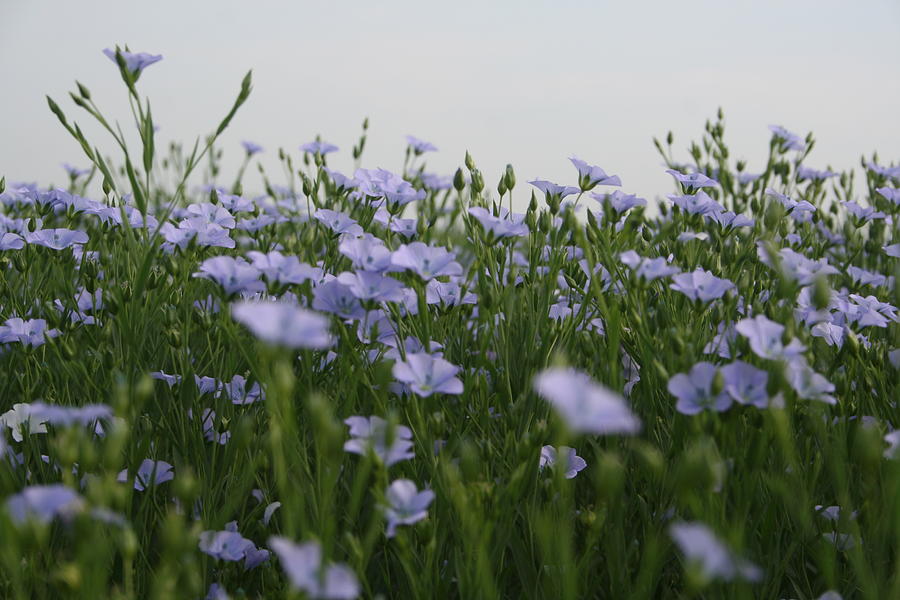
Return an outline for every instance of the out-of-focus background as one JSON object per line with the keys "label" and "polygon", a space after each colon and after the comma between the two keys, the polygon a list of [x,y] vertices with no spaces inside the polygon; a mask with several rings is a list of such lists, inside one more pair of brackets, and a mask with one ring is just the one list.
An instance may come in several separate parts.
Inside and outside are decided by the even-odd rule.
{"label": "out-of-focus background", "polygon": [[[573,153],[622,177],[625,191],[652,198],[673,189],[650,140],[672,129],[681,160],[688,161],[687,146],[721,105],[727,120],[726,136],[735,157],[748,159],[750,172],[762,167],[772,124],[780,124],[801,135],[813,130],[818,140],[808,165],[841,169],[858,165],[860,154],[878,150],[882,163],[900,160],[900,3],[896,0],[784,0],[648,2],[482,0],[346,2],[203,1],[157,0],[153,2],[0,0],[0,171],[8,180],[63,184],[66,178],[60,162],[85,166],[86,159],[50,113],[43,96],[50,93],[79,124],[90,122],[66,97],[77,79],[89,87],[99,106],[128,124],[127,100],[115,66],[100,50],[127,42],[131,50],[163,54],[164,60],[147,68],[138,85],[151,98],[161,146],[173,139],[188,141],[213,129],[232,103],[245,71],[254,69],[254,92],[224,137],[226,183],[242,157],[239,140],[252,140],[267,148],[261,160],[274,171],[278,146],[299,155],[298,146],[319,134],[342,149],[328,163],[339,170],[352,170],[351,150],[366,115],[372,124],[363,166],[401,170],[406,133],[433,142],[441,151],[428,157],[428,170],[451,175],[469,149],[493,189],[506,162],[514,164],[520,183],[536,177],[574,184],[576,172],[566,159]],[[113,150],[96,127],[87,127],[93,142]],[[245,188],[258,187],[259,177],[251,170]],[[517,190],[520,204],[527,193]]]}

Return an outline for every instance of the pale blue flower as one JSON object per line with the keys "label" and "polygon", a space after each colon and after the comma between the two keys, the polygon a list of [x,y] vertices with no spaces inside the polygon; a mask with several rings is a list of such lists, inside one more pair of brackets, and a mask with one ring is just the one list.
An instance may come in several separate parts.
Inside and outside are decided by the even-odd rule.
{"label": "pale blue flower", "polygon": [[419,522],[427,517],[427,509],[436,496],[432,490],[425,490],[419,492],[414,482],[407,479],[399,479],[392,482],[385,493],[386,505],[382,507],[387,523],[386,537],[390,538],[394,537],[397,525],[409,525]]}

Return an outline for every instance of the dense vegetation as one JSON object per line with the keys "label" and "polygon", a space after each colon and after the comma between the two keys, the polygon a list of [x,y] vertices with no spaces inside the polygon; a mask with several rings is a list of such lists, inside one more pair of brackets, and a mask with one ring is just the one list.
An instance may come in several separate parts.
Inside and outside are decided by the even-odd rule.
{"label": "dense vegetation", "polygon": [[[221,174],[219,137],[250,93],[249,73],[234,104],[214,133],[192,145],[157,149],[151,103],[137,91],[142,71],[161,57],[109,51],[125,84],[140,146],[103,113],[81,83],[71,100],[113,140],[105,151],[52,99],[51,110],[82,147],[89,169],[69,168],[69,189],[0,183],[0,419],[0,497],[0,596],[14,598],[390,597],[399,598],[900,598],[900,407],[897,296],[900,168],[863,159],[862,170],[837,173],[805,166],[815,141],[774,126],[767,162],[751,174],[725,145],[722,113],[689,150],[690,164],[677,163],[671,136],[656,145],[673,175],[674,193],[656,204],[619,191],[620,178],[573,157],[572,187],[538,180],[522,185],[510,165],[492,189],[470,156],[452,177],[425,171],[429,143],[411,137],[401,172],[359,168],[352,177],[327,168],[334,147],[318,138],[295,152],[278,150],[286,178],[261,173],[262,195],[247,193],[242,180],[263,148],[246,141],[239,173]],[[352,156],[359,167],[366,143],[366,123]]]}

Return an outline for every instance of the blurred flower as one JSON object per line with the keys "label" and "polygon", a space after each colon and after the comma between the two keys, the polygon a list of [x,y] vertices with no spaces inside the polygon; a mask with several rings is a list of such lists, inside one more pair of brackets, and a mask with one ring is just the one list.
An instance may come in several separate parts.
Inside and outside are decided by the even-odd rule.
{"label": "blurred flower", "polygon": [[822,375],[812,369],[804,357],[796,356],[785,365],[785,374],[791,386],[800,398],[816,400],[833,405],[838,402],[831,394],[835,389],[835,385],[830,382]]}
{"label": "blurred flower", "polygon": [[791,150],[802,151],[806,149],[806,145],[801,137],[793,133],[778,125],[769,125],[770,131],[774,134],[774,138],[782,143],[786,149]]}
{"label": "blurred flower", "polygon": [[761,358],[775,360],[790,359],[798,355],[806,349],[800,341],[795,339],[786,348],[782,343],[782,336],[785,330],[784,326],[769,319],[764,315],[758,315],[751,319],[744,319],[738,322],[735,327],[737,333],[748,339],[752,351]]}
{"label": "blurred flower", "polygon": [[427,397],[435,393],[457,395],[463,392],[463,382],[455,376],[461,369],[441,358],[425,353],[411,353],[406,355],[406,360],[396,362],[393,367],[392,373],[397,380],[405,384],[416,394],[421,397]]}
{"label": "blurred flower", "polygon": [[696,172],[688,174],[682,173],[673,169],[669,169],[665,172],[671,175],[686,189],[698,189],[706,187],[714,187],[718,185],[718,182],[700,172]]}
{"label": "blurred flower", "polygon": [[303,144],[299,147],[301,151],[313,154],[325,155],[339,150],[338,146],[319,140],[315,140],[315,141]]}
{"label": "blurred flower", "polygon": [[297,544],[283,537],[273,536],[268,539],[269,546],[277,555],[292,586],[304,592],[312,599],[351,600],[359,596],[360,588],[356,575],[349,567],[343,564],[324,565],[322,561],[322,552],[320,544],[316,541]]}
{"label": "blurred flower", "polygon": [[250,141],[241,141],[241,144],[245,150],[248,157],[253,155],[264,151],[263,147]]}
{"label": "blurred flower", "polygon": [[265,300],[263,301],[243,301],[232,304],[231,310],[232,318],[248,327],[255,336],[265,342],[290,348],[299,348],[322,350],[333,345],[333,338],[329,332],[329,320],[323,315],[301,308],[290,302]]}
{"label": "blurred flower", "polygon": [[613,434],[636,434],[641,428],[640,420],[633,414],[622,396],[603,386],[594,382],[586,373],[569,368],[552,367],[543,371],[536,376],[533,382],[534,390],[550,403],[570,429],[575,432],[600,435]]}
{"label": "blurred flower", "polygon": [[417,154],[439,150],[434,145],[426,141],[417,138],[411,135],[407,135],[406,138],[407,143],[413,150]]}
{"label": "blurred flower", "polygon": [[669,533],[675,543],[684,555],[689,567],[696,567],[704,578],[711,580],[718,579],[728,581],[738,578],[753,582],[761,581],[763,574],[762,569],[750,562],[735,556],[716,536],[709,527],[702,523],[692,522],[676,522],[669,526]]}
{"label": "blurred flower", "polygon": [[12,520],[18,524],[32,519],[44,523],[48,523],[57,517],[64,519],[69,519],[84,508],[84,502],[80,495],[63,484],[53,484],[49,485],[35,485],[27,487],[20,492],[7,498],[6,506]]}
{"label": "blurred flower", "polygon": [[413,446],[412,439],[412,431],[407,427],[398,424],[389,429],[387,421],[377,416],[366,417],[358,416],[351,416],[343,422],[348,425],[351,439],[344,443],[344,451],[364,456],[371,451],[388,467],[398,462],[413,458],[414,454],[411,450]]}
{"label": "blurred flower", "polygon": [[387,504],[382,507],[387,523],[386,537],[390,538],[394,537],[397,525],[410,525],[427,518],[427,509],[436,496],[432,490],[425,490],[419,492],[414,482],[406,479],[398,479],[391,483],[385,494]]}

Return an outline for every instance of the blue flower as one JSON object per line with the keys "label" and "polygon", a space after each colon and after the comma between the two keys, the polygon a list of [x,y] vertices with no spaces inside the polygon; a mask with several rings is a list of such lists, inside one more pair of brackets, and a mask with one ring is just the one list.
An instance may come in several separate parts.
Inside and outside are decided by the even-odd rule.
{"label": "blue flower", "polygon": [[317,350],[322,350],[331,346],[334,340],[329,331],[329,320],[324,316],[302,308],[290,302],[265,300],[267,301],[242,301],[231,305],[231,314],[234,319],[248,327],[253,334],[264,342],[289,348],[303,348]]}
{"label": "blue flower", "polygon": [[316,541],[297,544],[283,537],[273,536],[268,539],[269,546],[277,555],[284,571],[293,587],[304,592],[312,599],[343,600],[352,600],[360,595],[360,586],[353,570],[345,564],[323,564],[321,545]]}
{"label": "blue flower", "polygon": [[635,434],[641,429],[641,422],[630,410],[624,398],[615,392],[593,381],[586,373],[568,368],[549,368],[538,374],[533,381],[534,390],[552,405],[565,423],[573,432],[602,435],[615,434]]}
{"label": "blue flower", "polygon": [[427,509],[436,496],[432,490],[426,490],[419,492],[414,482],[406,479],[398,479],[391,483],[385,494],[387,504],[382,509],[387,520],[386,536],[390,538],[394,537],[397,525],[410,525],[427,518]]}
{"label": "blue flower", "polygon": [[147,53],[133,53],[126,50],[122,50],[117,47],[116,50],[104,49],[102,52],[114,62],[118,64],[117,53],[123,57],[126,67],[132,74],[135,79],[139,76],[143,69],[150,65],[162,60],[162,55],[154,55]]}
{"label": "blue flower", "polygon": [[443,359],[424,353],[407,353],[405,361],[399,361],[394,364],[392,372],[395,378],[406,385],[417,395],[421,397],[427,397],[435,393],[457,395],[463,392],[463,382],[455,376],[460,371],[460,367],[454,365]]}

